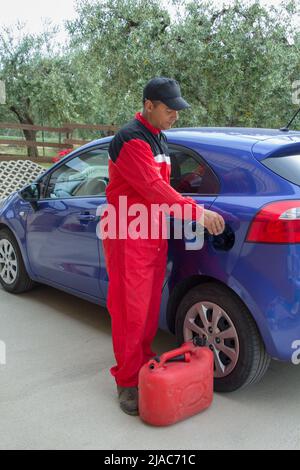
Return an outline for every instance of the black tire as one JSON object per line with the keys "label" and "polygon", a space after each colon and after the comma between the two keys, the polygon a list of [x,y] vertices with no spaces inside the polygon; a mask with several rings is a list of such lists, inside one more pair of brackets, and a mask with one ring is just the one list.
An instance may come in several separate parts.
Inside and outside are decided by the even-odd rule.
{"label": "black tire", "polygon": [[0,283],[6,291],[11,293],[18,294],[31,290],[36,284],[35,282],[30,279],[27,272],[25,267],[20,249],[16,240],[12,233],[7,229],[0,229],[0,246],[6,247],[12,247],[13,251],[11,251],[11,260],[14,264],[14,275],[9,278],[13,282],[8,282],[8,275],[6,270],[2,275],[2,269],[4,265],[3,256],[0,255]]}
{"label": "black tire", "polygon": [[[204,332],[203,336],[207,336],[208,344],[215,352],[215,372],[214,387],[216,392],[231,392],[249,385],[259,382],[267,371],[271,359],[266,351],[256,324],[243,302],[233,293],[223,286],[215,283],[205,283],[191,289],[182,300],[177,309],[175,327],[176,335],[179,345],[195,336],[201,335],[204,331],[208,331],[211,324],[208,336]],[[216,322],[217,327],[212,328],[213,324],[212,319],[218,319],[218,311],[221,319]],[[197,312],[204,311],[204,317],[201,312],[202,321]],[[209,319],[205,328],[204,323],[205,319]],[[216,367],[216,361],[218,361],[218,373]],[[230,339],[223,339],[227,335]],[[228,356],[222,351],[228,352]],[[189,329],[191,327],[195,330]]]}

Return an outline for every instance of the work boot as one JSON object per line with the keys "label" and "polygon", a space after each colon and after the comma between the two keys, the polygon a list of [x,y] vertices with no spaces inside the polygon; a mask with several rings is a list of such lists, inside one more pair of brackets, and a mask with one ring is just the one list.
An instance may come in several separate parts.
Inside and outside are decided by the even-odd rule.
{"label": "work boot", "polygon": [[136,387],[125,387],[117,386],[119,401],[120,407],[125,413],[133,416],[137,416],[139,414],[138,409],[138,388]]}

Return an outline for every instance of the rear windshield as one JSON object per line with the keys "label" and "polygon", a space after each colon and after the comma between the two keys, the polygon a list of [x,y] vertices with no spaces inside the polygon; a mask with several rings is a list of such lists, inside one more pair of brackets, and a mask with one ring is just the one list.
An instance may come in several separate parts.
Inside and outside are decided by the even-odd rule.
{"label": "rear windshield", "polygon": [[293,183],[300,186],[300,155],[291,155],[293,156],[288,156],[268,158],[260,162],[280,176]]}

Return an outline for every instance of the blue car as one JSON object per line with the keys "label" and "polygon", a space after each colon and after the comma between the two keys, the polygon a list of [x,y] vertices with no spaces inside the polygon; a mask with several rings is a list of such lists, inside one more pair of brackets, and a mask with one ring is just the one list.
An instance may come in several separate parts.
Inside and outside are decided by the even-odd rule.
{"label": "blue car", "polygon": [[[299,361],[300,321],[300,132],[263,129],[229,128],[183,128],[166,131],[171,159],[171,184],[178,192],[191,196],[200,204],[221,214],[227,224],[223,234],[218,236],[206,234],[202,250],[187,249],[187,240],[171,237],[161,305],[160,327],[175,334],[179,344],[196,336],[206,339],[215,357],[215,391],[229,392],[259,381],[265,373],[272,358],[284,361]],[[47,284],[105,307],[108,283],[102,244],[97,235],[100,206],[106,203],[105,191],[108,181],[108,148],[111,136],[90,143],[74,151],[37,178],[34,182],[0,202],[0,282],[5,290],[15,294],[27,291],[39,283]]]}

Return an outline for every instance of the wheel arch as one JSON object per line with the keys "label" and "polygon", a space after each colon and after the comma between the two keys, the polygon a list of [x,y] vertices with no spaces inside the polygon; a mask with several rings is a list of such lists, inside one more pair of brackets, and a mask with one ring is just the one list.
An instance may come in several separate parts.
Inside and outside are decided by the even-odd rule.
{"label": "wheel arch", "polygon": [[[219,285],[224,289],[226,289],[230,294],[235,296],[240,302],[242,302],[249,312],[256,324],[258,329],[261,333],[260,328],[257,322],[255,317],[252,313],[244,298],[240,297],[234,289],[230,287],[226,284],[218,279],[209,276],[203,275],[194,275],[184,280],[176,285],[171,294],[168,301],[166,319],[167,317],[167,324],[171,332],[175,335],[175,329],[176,313],[179,305],[184,296],[193,288],[199,285],[206,283],[211,283]],[[264,336],[261,334],[262,338]]]}
{"label": "wheel arch", "polygon": [[20,248],[20,244],[13,230],[7,225],[3,223],[0,223],[0,230],[6,229],[7,230],[12,234],[18,243],[18,244]]}
{"label": "wheel arch", "polygon": [[198,285],[209,282],[215,282],[227,287],[227,286],[214,278],[208,276],[194,275],[178,283],[174,288],[168,300],[166,317],[169,330],[175,335],[175,325],[176,313],[179,305],[184,296],[188,293],[187,292]]}
{"label": "wheel arch", "polygon": [[27,271],[30,275],[31,278],[33,274],[30,267],[28,260],[26,251],[24,246],[22,246],[22,244],[20,240],[12,228],[6,224],[2,222],[0,222],[0,230],[7,229],[14,238],[18,246],[22,256],[23,261],[25,265]]}

